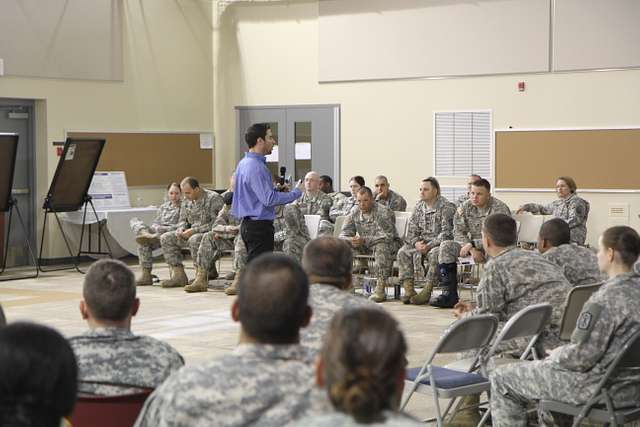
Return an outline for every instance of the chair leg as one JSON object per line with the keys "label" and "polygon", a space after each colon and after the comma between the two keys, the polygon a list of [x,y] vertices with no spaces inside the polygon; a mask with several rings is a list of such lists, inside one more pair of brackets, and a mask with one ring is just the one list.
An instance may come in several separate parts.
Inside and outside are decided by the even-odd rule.
{"label": "chair leg", "polygon": [[430,372],[430,383],[432,387],[433,392],[433,396],[436,409],[436,413],[437,425],[438,427],[442,427],[444,426],[439,403],[437,388],[435,384],[435,379],[432,372],[431,374]]}

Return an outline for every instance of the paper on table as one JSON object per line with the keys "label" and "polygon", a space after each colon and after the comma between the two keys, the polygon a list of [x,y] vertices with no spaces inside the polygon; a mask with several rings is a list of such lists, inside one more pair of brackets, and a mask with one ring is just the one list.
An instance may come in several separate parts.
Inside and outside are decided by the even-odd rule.
{"label": "paper on table", "polygon": [[209,133],[201,133],[200,136],[200,148],[203,149],[213,149],[213,134]]}

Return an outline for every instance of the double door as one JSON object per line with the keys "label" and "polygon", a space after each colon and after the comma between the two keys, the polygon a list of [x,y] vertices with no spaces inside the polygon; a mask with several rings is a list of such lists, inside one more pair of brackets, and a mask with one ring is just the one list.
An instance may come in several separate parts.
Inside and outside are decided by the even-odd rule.
{"label": "double door", "polygon": [[268,123],[277,142],[271,155],[267,156],[267,165],[273,176],[279,176],[282,167],[286,168],[286,177],[290,176],[294,182],[303,178],[310,171],[315,171],[322,175],[328,175],[333,178],[336,188],[340,182],[339,171],[339,105],[306,105],[302,106],[253,107],[236,107],[238,147],[238,160],[242,158],[248,149],[244,137],[247,130],[253,123]]}

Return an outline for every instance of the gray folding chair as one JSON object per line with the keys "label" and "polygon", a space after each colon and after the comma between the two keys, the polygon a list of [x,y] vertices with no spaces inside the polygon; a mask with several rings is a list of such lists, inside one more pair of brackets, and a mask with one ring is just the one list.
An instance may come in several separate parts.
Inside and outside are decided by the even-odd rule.
{"label": "gray folding chair", "polygon": [[[621,426],[629,422],[640,419],[640,401],[633,406],[624,408],[615,408],[611,394],[611,390],[620,386],[620,381],[616,382],[616,373],[622,369],[640,370],[640,329],[629,338],[607,370],[597,387],[592,397],[583,405],[573,405],[558,401],[546,400],[539,401],[538,412],[556,412],[574,416],[573,427],[579,426],[583,419],[615,426]],[[628,382],[638,385],[638,380]]]}
{"label": "gray folding chair", "polygon": [[[447,407],[444,414],[441,414],[438,398],[445,398],[454,399],[463,396],[481,393],[490,390],[490,383],[487,378],[471,371],[486,362],[481,358],[482,352],[491,341],[494,336],[498,326],[498,320],[496,316],[487,314],[466,317],[454,322],[444,333],[430,356],[422,367],[408,369],[405,381],[409,390],[402,402],[401,409],[404,409],[414,392],[432,394],[436,408],[436,418],[438,427],[442,427],[444,418],[451,406],[451,402]],[[469,370],[461,371],[433,365],[433,359],[437,354],[456,353],[476,350],[476,359]]]}
{"label": "gray folding chair", "polygon": [[560,339],[566,341],[570,341],[573,332],[578,318],[584,305],[594,292],[595,292],[599,289],[602,283],[597,283],[597,284],[578,286],[571,289],[567,296],[560,328]]}
{"label": "gray folding chair", "polygon": [[333,237],[338,238],[342,230],[342,227],[344,223],[346,216],[340,215],[341,216],[337,216],[335,221]]}

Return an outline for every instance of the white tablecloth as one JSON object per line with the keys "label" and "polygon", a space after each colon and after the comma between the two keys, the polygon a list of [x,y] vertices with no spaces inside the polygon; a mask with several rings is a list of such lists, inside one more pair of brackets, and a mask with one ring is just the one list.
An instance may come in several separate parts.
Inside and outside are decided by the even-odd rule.
{"label": "white tablecloth", "polygon": [[[156,215],[157,207],[152,207],[103,210],[96,209],[97,216],[100,221],[106,220],[106,225],[103,229],[113,252],[113,256],[118,258],[130,254],[137,255],[137,245],[135,241],[135,234],[130,227],[130,220],[136,217],[147,224],[151,224]],[[76,245],[71,247],[75,252],[80,236],[83,214],[83,210],[79,211],[59,214],[60,219],[68,225],[64,228],[68,233],[70,238]],[[93,251],[97,250],[98,227],[94,226],[91,231],[92,247]],[[93,212],[90,207],[87,209],[86,224],[95,224],[97,221]],[[89,229],[85,229],[85,234],[83,246],[84,251],[86,247],[88,236],[85,236]],[[154,251],[154,256],[160,255],[161,249]],[[101,243],[103,252],[107,249],[102,241]]]}

